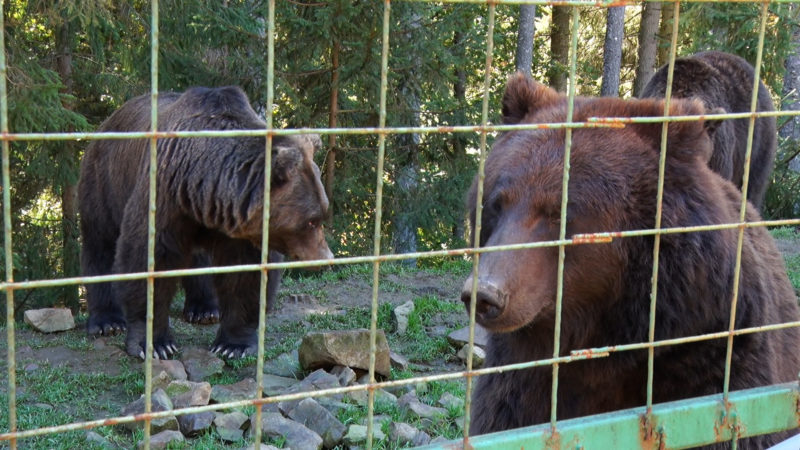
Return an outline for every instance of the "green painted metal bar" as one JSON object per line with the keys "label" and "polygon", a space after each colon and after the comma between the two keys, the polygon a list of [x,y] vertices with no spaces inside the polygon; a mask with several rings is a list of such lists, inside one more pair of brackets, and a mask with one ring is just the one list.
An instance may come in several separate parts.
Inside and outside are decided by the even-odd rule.
{"label": "green painted metal bar", "polygon": [[[440,0],[439,3],[452,4],[481,4],[514,5],[571,6],[594,7],[633,6],[637,6],[641,5],[641,1],[626,0],[602,0],[598,1],[588,0],[557,0],[553,1],[549,0]],[[687,3],[723,3],[754,3],[759,0],[681,0]],[[798,0],[766,0],[772,3],[796,3]],[[664,0],[642,0],[646,2],[664,3]],[[430,0],[407,0],[405,1],[424,2],[430,2]]]}
{"label": "green painted metal bar", "polygon": [[[669,121],[662,123],[657,186],[656,213],[654,227],[656,231],[661,230],[663,211],[663,198],[668,129]],[[653,265],[651,275],[651,290],[650,295],[648,341],[652,343],[655,339],[655,330],[658,278],[661,234],[655,234],[653,250]],[[676,56],[677,39],[680,11],[680,3],[676,1],[674,8],[673,29],[672,27],[668,72],[663,112],[663,116],[669,116],[675,60]],[[648,351],[647,377],[646,384],[646,405],[648,413],[652,407],[654,373],[654,350],[651,346]]]}
{"label": "green painted metal bar", "polygon": [[[489,4],[487,14],[487,38],[484,71],[484,80],[481,116],[481,125],[485,126],[488,122],[488,117],[494,45],[494,35],[496,11],[495,5]],[[478,183],[476,195],[476,208],[473,239],[473,248],[479,248],[482,225],[483,202],[485,175],[485,165],[487,154],[487,134],[484,130],[480,135],[479,152]],[[468,346],[466,366],[468,374],[472,371],[474,362],[474,344],[476,320],[475,315],[477,299],[477,292],[480,257],[480,253],[474,253],[472,269],[472,284],[470,298]],[[472,375],[467,375],[465,381],[465,394],[463,440],[465,447],[469,445],[469,432],[471,420],[473,380]]]}
{"label": "green painted metal bar", "polygon": [[[8,351],[7,352],[8,394],[8,409],[9,431],[14,432],[17,428],[16,389],[15,327],[14,316],[15,312],[13,287],[9,284],[3,288],[6,299],[6,318]],[[13,283],[13,255],[12,236],[10,162],[10,143],[4,139],[2,143],[2,170],[4,253],[6,277],[6,283]],[[0,132],[4,135],[9,133],[8,116],[7,69],[4,20],[5,14],[4,7],[6,2],[0,2]],[[9,444],[12,449],[17,449],[16,440],[12,439]]]}
{"label": "green painted metal bar", "polygon": [[[492,450],[519,449],[531,450],[557,448],[564,449],[596,448],[603,449],[633,449],[684,448],[728,441],[734,434],[726,424],[724,401],[721,394],[654,405],[651,414],[654,433],[650,434],[644,419],[647,412],[647,406],[559,422],[559,434],[557,442],[553,446],[550,424],[544,424],[470,438],[471,448]],[[753,436],[800,427],[800,412],[797,405],[800,400],[800,387],[797,382],[732,392],[729,397],[731,415],[735,414],[741,437]],[[459,448],[457,440],[423,447],[428,450]]]}

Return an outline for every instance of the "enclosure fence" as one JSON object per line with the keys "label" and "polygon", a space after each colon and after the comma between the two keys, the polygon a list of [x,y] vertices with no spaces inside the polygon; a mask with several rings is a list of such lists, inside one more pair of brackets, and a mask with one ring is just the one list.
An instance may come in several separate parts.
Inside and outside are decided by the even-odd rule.
{"label": "enclosure fence", "polygon": [[[6,296],[8,416],[9,430],[0,430],[0,446],[24,446],[24,438],[138,421],[144,422],[144,448],[150,448],[150,421],[156,418],[256,405],[256,425],[261,423],[261,404],[367,390],[368,394],[367,448],[373,447],[375,389],[440,380],[467,379],[463,441],[437,445],[441,448],[560,448],[680,448],[729,441],[735,446],[739,438],[800,427],[800,381],[733,392],[729,390],[733,337],[800,326],[799,321],[743,329],[735,327],[738,292],[733,291],[729,330],[675,339],[655,339],[656,288],[659,282],[658,272],[661,235],[730,229],[739,231],[734,288],[738,290],[744,234],[746,228],[800,224],[800,219],[745,221],[746,197],[742,198],[738,222],[719,225],[661,228],[665,162],[668,122],[744,118],[749,122],[743,193],[747,191],[755,119],[763,116],[797,116],[797,111],[756,112],[758,87],[769,1],[762,2],[751,112],[700,116],[669,116],[669,108],[681,2],[675,1],[666,98],[663,117],[592,118],[585,122],[573,122],[573,107],[576,94],[577,49],[581,7],[594,6],[608,7],[640,4],[626,1],[448,0],[439,3],[474,3],[486,6],[487,36],[481,123],[444,127],[386,127],[390,27],[393,1],[385,0],[383,12],[379,126],[366,128],[273,129],[272,114],[266,113],[266,130],[158,132],[159,1],[151,4],[151,132],[75,133],[17,133],[9,129],[5,32],[0,33],[0,108],[5,267],[6,278],[0,285]],[[378,136],[373,255],[319,261],[268,263],[270,196],[265,194],[261,264],[164,271],[155,271],[156,151],[158,139],[180,137],[266,136],[264,179],[270,179],[273,137],[311,133],[326,135],[361,134]],[[150,139],[150,182],[147,272],[116,275],[15,281],[13,269],[10,158],[10,141],[39,140],[67,141],[134,138]],[[18,429],[14,294],[18,290],[114,281],[147,280],[147,326],[144,395],[146,413],[23,430]],[[229,273],[239,271],[260,271],[261,277],[256,378],[256,397],[246,400],[159,412],[152,412],[153,288],[156,278]],[[336,266],[359,263],[372,263],[372,285],[369,384],[262,398],[263,388],[267,270],[323,265]],[[480,144],[474,241],[468,248],[398,254],[381,254],[384,165],[387,136],[404,133],[478,133]],[[451,257],[471,255],[473,260],[473,285],[469,322],[469,350],[465,370],[377,383],[375,376],[376,335],[380,295],[379,270],[381,263],[414,258]],[[622,128],[631,123],[663,123],[655,227],[651,229],[597,233],[567,236],[566,223],[572,130],[579,128]],[[648,340],[609,347],[580,349],[562,356],[560,344],[565,248],[572,245],[598,245],[637,236],[654,236]],[[571,8],[572,17],[567,120],[563,123],[511,125],[490,125],[489,93],[492,76],[496,7],[500,4],[558,5]],[[473,368],[473,354],[478,264],[483,253],[545,247],[558,248],[558,259],[554,348],[552,358],[497,367]],[[480,248],[483,188],[488,135],[498,131],[561,128],[566,132],[559,235],[558,240]],[[570,420],[557,420],[559,369],[564,364],[642,349],[648,350],[647,397],[644,407]],[[488,435],[468,436],[474,376],[546,366],[553,368],[550,423]],[[654,353],[656,348],[714,339],[727,339],[724,386],[721,394],[661,404],[653,404]],[[267,24],[267,112],[274,100],[275,17],[275,0],[270,0]],[[255,425],[253,440],[261,443],[261,426]],[[0,22],[5,17],[0,1]]]}

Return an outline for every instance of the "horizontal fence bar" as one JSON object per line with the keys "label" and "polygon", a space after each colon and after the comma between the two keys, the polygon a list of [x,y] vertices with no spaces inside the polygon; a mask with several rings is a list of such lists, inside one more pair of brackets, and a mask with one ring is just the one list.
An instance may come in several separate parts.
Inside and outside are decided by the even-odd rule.
{"label": "horizontal fence bar", "polygon": [[776,226],[800,225],[800,218],[796,219],[786,219],[671,228],[634,230],[617,232],[601,232],[575,235],[570,239],[513,244],[496,246],[415,252],[374,256],[339,257],[334,259],[267,263],[158,271],[152,273],[144,272],[84,277],[76,277],[28,281],[6,282],[0,283],[0,290],[13,290],[81,284],[145,279],[151,276],[157,278],[228,273],[269,269],[284,269],[342,265],[391,261],[398,261],[408,259],[461,256],[494,252],[537,248],[556,247],[560,245],[576,245],[610,243],[616,238],[685,233],[731,229]]}
{"label": "horizontal fence bar", "polygon": [[[731,392],[727,406],[730,416],[725,415],[726,407],[720,394],[654,405],[652,409],[651,422],[644,420],[646,409],[641,407],[558,422],[558,430],[555,436],[550,425],[546,424],[472,437],[470,443],[472,449],[573,449],[584,448],[583,443],[591,443],[592,448],[615,449],[628,449],[639,448],[652,449],[693,447],[732,440],[735,433],[741,438],[800,427],[800,411],[797,406],[800,401],[800,385],[796,382]],[[450,441],[444,443],[422,447],[427,450],[461,448],[461,441]]]}
{"label": "horizontal fence bar", "polygon": [[[499,5],[529,5],[552,6],[572,6],[595,7],[640,6],[642,1],[624,0],[610,0],[606,1],[588,0],[562,0],[558,1],[542,0],[440,0],[439,3],[452,4],[473,4],[486,5],[490,4]],[[680,0],[684,3],[759,3],[758,0]],[[797,3],[798,0],[765,0],[770,3]],[[675,0],[643,0],[644,2],[653,3],[673,3]],[[432,0],[403,0],[409,2],[426,3],[430,3]]]}

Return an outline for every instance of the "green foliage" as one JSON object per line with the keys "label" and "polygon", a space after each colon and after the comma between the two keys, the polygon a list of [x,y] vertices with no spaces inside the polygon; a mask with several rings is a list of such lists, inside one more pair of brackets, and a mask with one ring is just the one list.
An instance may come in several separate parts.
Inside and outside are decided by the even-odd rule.
{"label": "green foliage", "polygon": [[798,142],[792,139],[785,139],[779,138],[779,144],[776,159],[775,169],[771,175],[771,181],[766,194],[763,215],[769,219],[786,219],[800,216],[800,173],[790,166],[790,161],[797,156],[798,148]]}

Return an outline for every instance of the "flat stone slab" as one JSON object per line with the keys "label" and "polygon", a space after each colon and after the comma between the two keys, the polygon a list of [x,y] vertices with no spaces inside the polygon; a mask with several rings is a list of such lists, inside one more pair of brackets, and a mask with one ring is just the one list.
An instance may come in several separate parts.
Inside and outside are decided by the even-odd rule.
{"label": "flat stone slab", "polygon": [[[335,366],[345,366],[365,370],[369,370],[370,352],[370,331],[366,329],[309,333],[303,339],[299,349],[299,360],[302,367],[307,370],[313,370],[321,368],[329,369]],[[390,350],[383,330],[378,330],[376,336],[375,372],[389,378],[391,373],[390,356]]]}
{"label": "flat stone slab", "polygon": [[28,310],[24,312],[24,322],[39,332],[49,333],[69,330],[75,328],[75,323],[70,309],[66,308],[42,308],[44,309]]}
{"label": "flat stone slab", "polygon": [[[465,327],[450,333],[447,337],[448,341],[455,347],[460,348],[465,344],[467,344],[469,339],[469,327]],[[488,344],[489,332],[484,329],[480,325],[476,324],[475,328],[474,341],[474,345],[484,347]]]}

